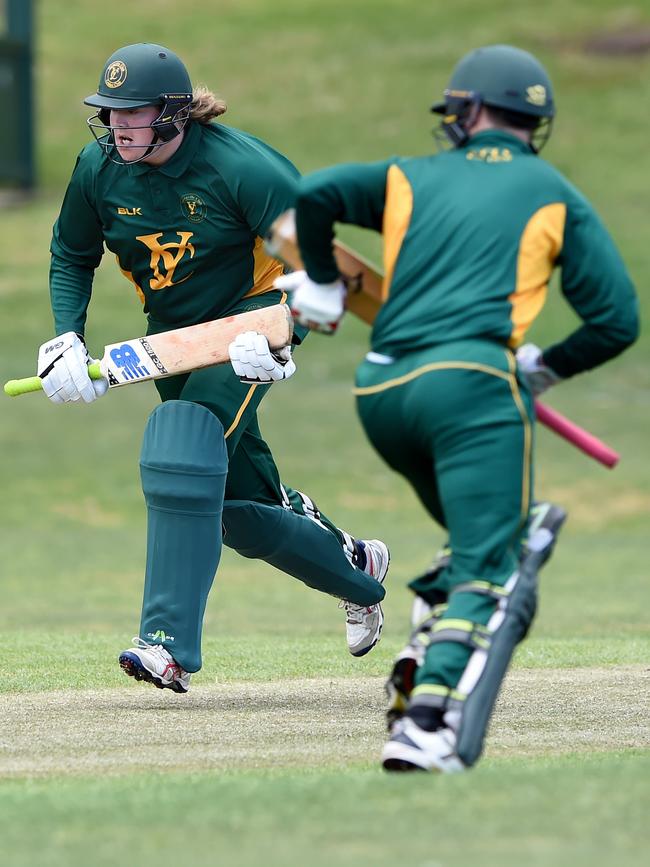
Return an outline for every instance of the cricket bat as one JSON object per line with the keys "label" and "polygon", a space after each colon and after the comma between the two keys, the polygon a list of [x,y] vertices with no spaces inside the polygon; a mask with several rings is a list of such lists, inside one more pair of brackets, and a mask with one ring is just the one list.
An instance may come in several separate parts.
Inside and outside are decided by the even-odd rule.
{"label": "cricket bat", "polygon": [[[246,331],[257,331],[266,337],[272,350],[278,350],[292,343],[293,321],[287,304],[277,304],[204,323],[158,334],[123,341],[105,346],[103,357],[89,366],[90,379],[106,378],[110,389],[139,382],[167,377],[229,361],[228,345],[240,334]],[[38,376],[8,381],[4,387],[5,394],[13,396],[41,390],[42,382]]]}
{"label": "cricket bat", "polygon": [[586,454],[590,456],[608,468],[614,468],[620,459],[620,454],[606,444],[601,440],[576,424],[555,410],[539,401],[535,401],[537,420],[572,443]]}
{"label": "cricket bat", "polygon": [[[374,321],[383,301],[382,291],[383,277],[371,262],[335,238],[333,247],[336,263],[347,289],[346,308],[370,326]],[[265,250],[293,270],[301,270],[303,266],[297,241],[294,209],[289,209],[279,216],[271,226],[265,240]]]}
{"label": "cricket bat", "polygon": [[[372,324],[383,302],[383,277],[372,264],[346,245],[335,239],[333,247],[334,256],[342,278],[348,289],[346,308],[368,324]],[[603,465],[613,469],[621,456],[599,439],[564,416],[537,400],[535,406],[538,421]],[[295,212],[292,208],[279,216],[271,226],[265,240],[265,247],[268,253],[277,258],[290,268],[296,270],[303,268],[296,232]]]}

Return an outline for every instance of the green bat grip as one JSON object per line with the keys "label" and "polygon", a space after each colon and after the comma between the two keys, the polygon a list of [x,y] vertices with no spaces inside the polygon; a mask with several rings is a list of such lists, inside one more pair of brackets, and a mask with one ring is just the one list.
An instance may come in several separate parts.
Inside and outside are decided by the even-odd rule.
{"label": "green bat grip", "polygon": [[[8,381],[4,386],[4,393],[10,396],[15,396],[38,391],[42,389],[42,380],[37,376]],[[99,362],[94,362],[88,366],[88,372],[91,379],[96,380],[102,378]]]}

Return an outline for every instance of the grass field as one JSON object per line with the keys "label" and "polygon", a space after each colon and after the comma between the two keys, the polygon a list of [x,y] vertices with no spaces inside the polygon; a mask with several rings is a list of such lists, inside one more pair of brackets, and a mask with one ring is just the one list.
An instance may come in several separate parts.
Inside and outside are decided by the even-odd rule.
{"label": "grass field", "polygon": [[[462,778],[387,778],[376,763],[384,738],[382,680],[405,635],[410,600],[403,586],[430,561],[444,537],[424,516],[409,490],[370,452],[356,419],[350,390],[353,369],[367,347],[365,326],[348,320],[334,343],[314,335],[298,356],[299,373],[263,404],[261,420],[286,482],[311,493],[324,510],[355,535],[384,537],[393,550],[384,641],[365,660],[352,660],[345,648],[342,615],[331,598],[319,596],[268,567],[225,553],[205,617],[204,667],[187,696],[174,696],[126,680],[115,660],[137,629],[142,583],[145,517],[136,464],[144,421],[155,403],[154,389],[144,385],[118,391],[91,407],[53,407],[38,395],[1,403],[0,605],[0,862],[4,867],[165,863],[242,865],[463,865],[641,865],[647,862],[650,761],[648,573],[650,345],[646,337],[616,362],[553,391],[547,401],[615,446],[624,456],[614,472],[604,470],[544,430],[538,433],[537,491],[570,511],[557,552],[543,575],[539,616],[505,683],[482,765]],[[647,7],[592,0],[525,2],[382,0],[257,0],[116,2],[100,13],[92,0],[41,0],[36,9],[40,192],[28,203],[0,206],[0,379],[32,374],[37,346],[52,333],[47,290],[48,238],[75,155],[88,138],[81,99],[95,89],[103,61],[118,45],[144,40],[166,43],[186,59],[194,80],[207,82],[230,102],[226,121],[268,139],[305,171],[332,162],[430,151],[429,109],[459,54],[484,42],[514,42],[539,54],[557,85],[559,114],[547,155],[594,201],[619,244],[640,292],[647,323],[650,54],[630,53],[635,39],[650,30]],[[142,331],[143,319],[136,297],[107,256],[97,276],[87,335],[92,349]],[[531,337],[541,343],[567,332],[576,321],[555,290]],[[595,54],[586,49],[597,36],[631,34],[626,54]],[[364,233],[347,233],[357,246],[376,258],[378,242]]]}

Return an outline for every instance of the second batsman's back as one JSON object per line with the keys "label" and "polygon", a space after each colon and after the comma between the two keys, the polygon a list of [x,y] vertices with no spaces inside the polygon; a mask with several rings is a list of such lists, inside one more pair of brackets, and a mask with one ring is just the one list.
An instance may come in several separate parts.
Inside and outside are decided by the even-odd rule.
{"label": "second batsman's back", "polygon": [[[514,136],[496,129],[475,134],[464,146],[428,157],[394,158],[380,163],[332,167],[304,179],[300,200],[327,200],[340,222],[353,222],[380,230],[384,235],[385,301],[375,321],[372,337],[372,351],[394,356],[452,340],[483,338],[516,347],[544,304],[553,268],[562,267],[562,292],[588,328],[586,333],[575,333],[573,351],[582,353],[589,368],[612,349],[604,345],[613,342],[635,308],[633,287],[610,236],[586,198],[555,169]],[[309,273],[325,262],[303,247]],[[304,231],[317,233],[318,224],[309,225],[309,209],[302,209]],[[564,358],[555,358],[560,373]]]}

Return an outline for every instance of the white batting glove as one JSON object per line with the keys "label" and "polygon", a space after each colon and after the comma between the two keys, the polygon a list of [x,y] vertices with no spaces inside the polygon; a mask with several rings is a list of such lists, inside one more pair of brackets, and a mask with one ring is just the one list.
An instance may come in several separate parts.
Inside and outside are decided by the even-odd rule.
{"label": "white batting glove", "polygon": [[327,334],[334,334],[345,309],[346,287],[341,279],[327,284],[321,284],[313,282],[303,269],[281,276],[274,281],[274,287],[291,293],[289,304],[294,319],[300,324],[316,331]]}
{"label": "white batting glove", "polygon": [[108,388],[107,379],[91,380],[88,373],[88,365],[94,361],[90,356],[82,339],[75,332],[67,332],[42,344],[39,349],[37,365],[37,374],[42,380],[43,391],[53,403],[75,402],[80,400],[89,403],[104,395]]}
{"label": "white batting glove", "polygon": [[266,337],[254,331],[248,331],[237,336],[234,341],[230,343],[228,349],[232,366],[237,376],[245,383],[268,383],[287,379],[295,373],[296,368],[289,345],[278,351],[271,351]]}
{"label": "white batting glove", "polygon": [[534,344],[530,343],[521,346],[516,353],[516,358],[519,369],[524,376],[534,396],[538,396],[552,386],[562,381],[562,377],[558,376],[553,370],[544,363],[541,349]]}

